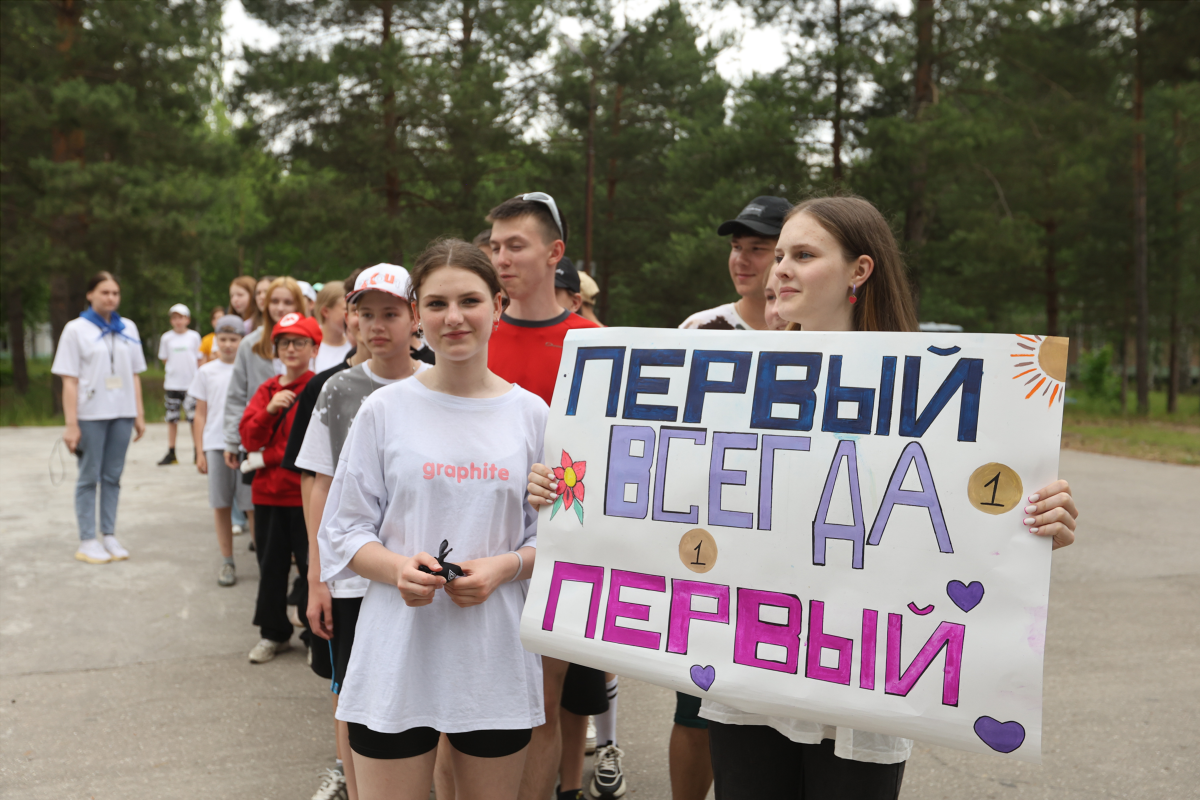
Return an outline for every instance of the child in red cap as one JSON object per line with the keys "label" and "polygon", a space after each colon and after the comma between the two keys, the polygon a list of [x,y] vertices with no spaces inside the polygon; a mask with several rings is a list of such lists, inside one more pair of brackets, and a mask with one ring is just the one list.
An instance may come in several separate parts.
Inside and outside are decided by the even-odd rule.
{"label": "child in red cap", "polygon": [[[246,408],[239,427],[242,444],[253,454],[260,450],[263,464],[255,470],[252,487],[260,552],[260,578],[254,623],[260,627],[262,639],[248,655],[252,663],[264,663],[291,647],[290,639],[293,627],[287,616],[288,576],[293,555],[301,575],[306,574],[308,546],[300,488],[300,474],[281,467],[295,412],[295,400],[314,373],[308,368],[322,340],[321,329],[315,320],[297,313],[288,313],[274,327],[272,333],[275,354],[285,366],[284,374],[270,378],[259,387]],[[299,608],[307,608],[307,596],[298,599]],[[307,595],[307,583],[301,580],[298,587]]]}

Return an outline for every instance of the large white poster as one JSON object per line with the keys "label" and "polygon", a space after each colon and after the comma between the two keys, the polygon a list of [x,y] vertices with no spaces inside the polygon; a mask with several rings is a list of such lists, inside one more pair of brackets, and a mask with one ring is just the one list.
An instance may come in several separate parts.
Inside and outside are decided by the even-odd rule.
{"label": "large white poster", "polygon": [[803,719],[1036,762],[1040,760],[1043,656],[1052,542],[1032,535],[1023,524],[1026,496],[1056,479],[1068,341],[1029,335],[745,332],[607,329],[572,331],[565,342],[546,438],[546,459],[560,477],[560,499],[541,513],[536,569],[522,620],[522,641],[533,651],[629,676],[761,714]]}

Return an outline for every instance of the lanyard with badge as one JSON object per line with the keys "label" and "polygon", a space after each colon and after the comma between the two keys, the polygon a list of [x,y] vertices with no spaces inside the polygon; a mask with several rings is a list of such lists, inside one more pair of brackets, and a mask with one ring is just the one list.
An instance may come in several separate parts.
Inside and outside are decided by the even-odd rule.
{"label": "lanyard with badge", "polygon": [[112,343],[108,348],[110,356],[110,375],[105,378],[105,386],[108,391],[118,391],[122,389],[123,383],[121,376],[117,375],[115,371],[115,353],[117,333],[111,333]]}

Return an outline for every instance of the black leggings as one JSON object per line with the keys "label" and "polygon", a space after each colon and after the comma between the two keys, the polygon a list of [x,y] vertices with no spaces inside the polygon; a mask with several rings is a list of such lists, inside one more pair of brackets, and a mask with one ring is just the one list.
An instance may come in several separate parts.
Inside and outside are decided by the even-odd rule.
{"label": "black leggings", "polygon": [[[392,734],[375,732],[364,725],[351,722],[348,726],[351,749],[357,754],[371,758],[390,760],[417,757],[433,750],[438,746],[439,732],[429,727],[419,727]],[[498,758],[512,755],[527,746],[531,739],[531,729],[487,730],[446,734],[450,742],[458,751],[470,756],[482,758]]]}
{"label": "black leggings", "polygon": [[308,549],[307,533],[302,507],[255,505],[255,532],[256,548],[260,569],[260,579],[253,624],[259,626],[262,638],[278,642],[288,641],[293,633],[293,627],[287,616],[289,573],[294,559],[300,578],[296,586],[296,604],[302,620],[306,621],[308,585],[306,580]]}
{"label": "black leggings", "polygon": [[769,726],[749,726],[725,724],[710,721],[708,729],[716,799],[721,800],[757,800],[761,798],[792,798],[796,800],[895,800],[899,797],[905,763],[881,764],[842,759],[834,755],[834,741],[826,739],[819,744],[796,744]]}

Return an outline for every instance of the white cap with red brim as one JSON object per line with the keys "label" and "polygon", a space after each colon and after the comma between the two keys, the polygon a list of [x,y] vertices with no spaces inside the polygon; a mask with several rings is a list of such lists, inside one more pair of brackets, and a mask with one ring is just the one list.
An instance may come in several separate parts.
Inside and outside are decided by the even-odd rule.
{"label": "white cap with red brim", "polygon": [[346,299],[351,302],[367,291],[375,290],[384,292],[407,300],[410,285],[409,274],[406,269],[401,266],[383,263],[369,268],[360,273],[355,282],[353,291],[348,293]]}

